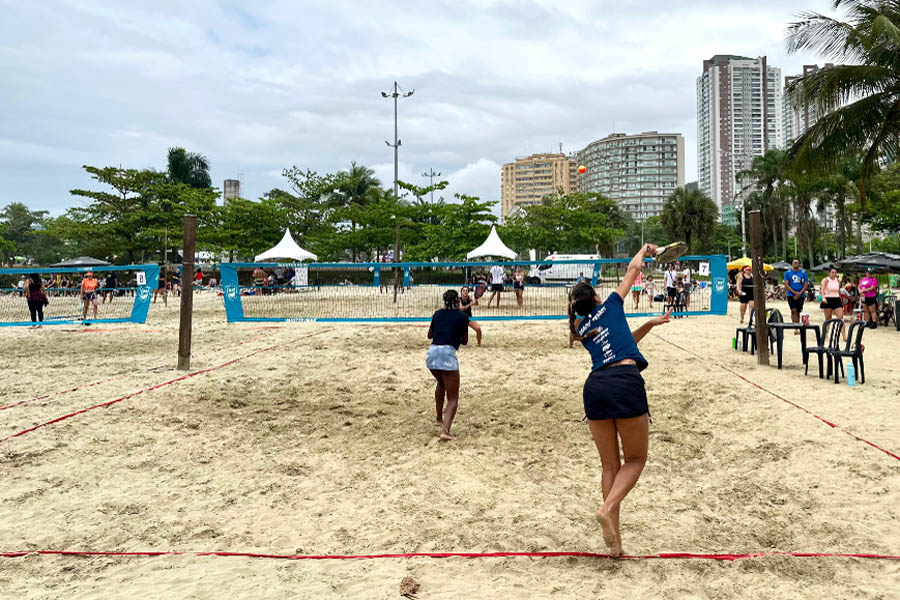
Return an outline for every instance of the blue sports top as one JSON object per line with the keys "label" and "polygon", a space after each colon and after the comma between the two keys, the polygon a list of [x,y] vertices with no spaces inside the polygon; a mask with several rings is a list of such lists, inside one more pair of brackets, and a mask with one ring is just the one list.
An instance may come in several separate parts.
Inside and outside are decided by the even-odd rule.
{"label": "blue sports top", "polygon": [[804,282],[808,283],[809,281],[808,277],[804,270],[800,269],[796,271],[790,269],[785,272],[784,281],[788,283],[792,290],[796,291],[800,291],[803,287]]}
{"label": "blue sports top", "polygon": [[[648,366],[646,359],[642,356],[628,326],[624,311],[622,297],[613,291],[604,303],[594,308],[577,327],[577,334],[582,338],[582,343],[591,355],[592,361],[592,371],[624,359],[632,359],[636,361],[638,367],[640,371]],[[587,333],[596,329],[596,334],[589,337],[584,337]]]}

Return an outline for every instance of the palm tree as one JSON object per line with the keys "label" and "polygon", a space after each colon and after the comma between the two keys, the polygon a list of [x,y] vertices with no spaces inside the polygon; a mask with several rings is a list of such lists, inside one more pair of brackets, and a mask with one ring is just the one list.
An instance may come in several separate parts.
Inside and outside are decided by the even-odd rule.
{"label": "palm tree", "polygon": [[833,0],[834,9],[845,9],[845,21],[812,12],[800,13],[800,21],[789,25],[788,47],[790,52],[816,51],[825,57],[844,64],[820,70],[795,80],[786,90],[790,100],[796,107],[814,107],[817,114],[825,114],[797,140],[790,150],[790,154],[802,168],[835,168],[849,155],[858,154],[863,156],[858,186],[861,209],[866,208],[866,191],[878,169],[879,160],[888,157],[896,157],[900,148],[900,0]]}
{"label": "palm tree", "polygon": [[[381,188],[381,184],[373,170],[352,161],[349,170],[339,174],[337,180],[331,203],[339,208],[338,214],[350,222],[352,232],[357,231],[362,210],[382,198],[384,194]],[[357,248],[352,248],[352,257],[355,262],[357,256]]]}
{"label": "palm tree", "polygon": [[[737,173],[738,181],[746,182],[740,193],[745,194],[752,189],[758,190],[758,194],[755,198],[755,203],[762,211],[763,221],[772,237],[774,244],[774,253],[786,260],[787,221],[789,212],[783,194],[777,193],[779,188],[784,184],[787,164],[787,155],[784,151],[773,149],[760,156],[754,158],[750,169]],[[778,238],[779,228],[782,235],[782,254],[778,253]]]}
{"label": "palm tree", "polygon": [[683,239],[690,249],[692,241],[699,241],[704,245],[708,243],[715,228],[718,217],[718,211],[714,202],[699,190],[693,190],[689,191],[683,188],[678,188],[669,197],[664,204],[661,216],[661,223],[668,236],[673,239]]}
{"label": "palm tree", "polygon": [[207,158],[201,154],[189,152],[179,146],[168,149],[168,177],[170,181],[183,183],[193,188],[211,188],[211,179],[209,173],[210,164]]}

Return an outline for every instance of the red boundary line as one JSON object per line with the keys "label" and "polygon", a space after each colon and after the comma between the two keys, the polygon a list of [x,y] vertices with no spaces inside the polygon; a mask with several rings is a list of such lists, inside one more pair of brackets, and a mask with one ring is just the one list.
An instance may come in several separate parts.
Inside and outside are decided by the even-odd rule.
{"label": "red boundary line", "polygon": [[[166,556],[231,557],[297,560],[348,560],[371,559],[446,558],[504,558],[527,557],[545,558],[564,557],[599,558],[611,558],[610,554],[572,551],[542,552],[489,552],[485,553],[463,552],[434,552],[350,555],[304,555],[211,551],[202,552],[150,551],[125,552],[89,551],[38,550],[40,551],[27,551],[0,552],[0,557],[15,558],[31,555],[49,556],[106,557],[137,557],[142,558]],[[621,555],[619,559],[634,560],[671,559],[696,559],[720,561],[732,561],[744,559],[780,557],[807,558],[850,558],[892,560],[900,560],[900,555],[864,553],[808,552],[774,551],[774,552],[740,553],[699,553],[675,552],[635,555]]]}
{"label": "red boundary line", "polygon": [[[49,398],[62,395],[91,387],[131,375],[133,373],[126,373],[117,375],[72,388],[65,389],[6,405],[0,407],[0,411],[9,409],[25,403]],[[259,339],[255,337],[252,337],[230,345],[217,347],[207,351],[211,354],[227,348],[231,348]],[[141,372],[151,372],[170,365],[160,365],[160,366],[149,368]]]}
{"label": "red boundary line", "polygon": [[[736,376],[740,379],[782,401],[810,415],[829,426],[842,432],[849,436],[874,448],[897,460],[900,460],[900,456],[870,441],[860,437],[845,428],[814,413],[806,408],[771,391],[759,384],[745,377],[739,373],[719,363],[714,363],[724,370]],[[688,353],[704,360],[708,360],[707,358],[700,355],[656,334],[652,334],[657,338]]]}
{"label": "red boundary line", "polygon": [[192,372],[170,380],[127,394],[116,399],[82,409],[62,416],[21,431],[0,439],[1,444],[13,438],[21,436],[41,428],[57,423],[98,408],[104,408],[125,400],[193,377],[211,372],[231,365],[260,353],[269,351],[290,343],[329,331],[331,329],[325,329],[279,344],[256,350],[242,357],[238,357],[216,366]]}

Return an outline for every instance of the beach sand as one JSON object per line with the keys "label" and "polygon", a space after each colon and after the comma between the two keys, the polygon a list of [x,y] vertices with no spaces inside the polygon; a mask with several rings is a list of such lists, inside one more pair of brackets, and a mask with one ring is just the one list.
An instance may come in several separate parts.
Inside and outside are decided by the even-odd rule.
{"label": "beach sand", "polygon": [[[89,411],[0,443],[0,552],[44,550],[238,552],[281,554],[358,554],[429,552],[606,551],[593,513],[600,504],[600,461],[582,417],[581,388],[590,364],[583,348],[569,349],[565,322],[485,322],[484,348],[461,348],[461,401],[453,443],[439,443],[433,423],[433,380],[423,364],[428,342],[422,324],[226,324],[220,298],[206,291],[195,298],[192,372],[215,369],[150,390],[185,374],[174,370],[178,336],[178,302],[153,306],[145,326],[4,328],[0,340],[0,406],[23,403],[0,411],[0,439],[81,409],[147,390],[104,408]],[[854,387],[804,376],[797,337],[787,335],[784,370],[756,365],[756,357],[730,350],[738,306],[726,317],[689,317],[658,328],[640,344],[651,365],[644,372],[652,414],[649,461],[640,482],[622,505],[622,531],[626,553],[751,553],[784,551],[900,554],[900,461],[784,402],[780,396],[896,454],[900,454],[900,332],[884,329],[865,332],[867,382]],[[421,584],[417,598],[900,598],[900,561],[769,556],[731,562],[584,558],[395,559],[302,561],[189,555],[146,558],[41,556],[0,558],[0,598],[399,598],[400,581],[409,574]]]}

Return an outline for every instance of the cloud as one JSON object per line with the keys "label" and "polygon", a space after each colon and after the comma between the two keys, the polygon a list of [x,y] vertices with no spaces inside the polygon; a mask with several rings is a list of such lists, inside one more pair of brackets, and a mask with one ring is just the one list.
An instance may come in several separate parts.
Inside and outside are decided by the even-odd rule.
{"label": "cloud", "polygon": [[689,3],[649,0],[639,2],[524,0],[462,0],[302,3],[286,0],[257,3],[205,0],[191,2],[115,3],[99,0],[62,0],[54,3],[5,3],[0,30],[0,67],[3,73],[3,138],[0,144],[0,206],[15,200],[58,214],[74,203],[67,190],[93,184],[80,168],[82,164],[164,168],[167,147],[180,145],[209,157],[215,182],[241,175],[245,194],[254,199],[273,187],[286,185],[280,170],[293,165],[329,173],[355,162],[372,167],[387,187],[393,179],[393,151],[383,141],[393,139],[393,102],[380,97],[396,81],[416,94],[399,101],[400,178],[423,185],[421,173],[431,168],[446,174],[452,191],[499,201],[500,164],[534,152],[575,151],[613,131],[632,133],[649,130],[684,133],[686,141],[686,178],[696,178],[696,82],[703,60],[717,53],[765,55],[786,74],[798,72],[815,57],[785,55],[784,28],[799,10],[829,11],[829,0],[693,0]]}

